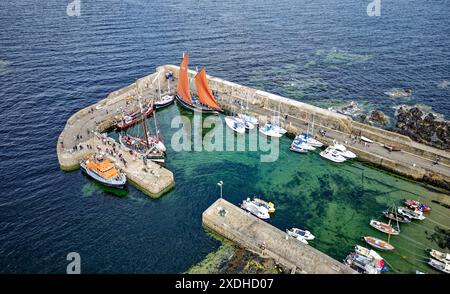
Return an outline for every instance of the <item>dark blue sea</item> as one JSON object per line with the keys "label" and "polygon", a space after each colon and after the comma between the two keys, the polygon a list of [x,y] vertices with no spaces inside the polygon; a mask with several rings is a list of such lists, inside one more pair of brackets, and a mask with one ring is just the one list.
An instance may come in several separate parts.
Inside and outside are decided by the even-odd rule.
{"label": "dark blue sea", "polygon": [[[57,138],[69,117],[78,110],[106,97],[109,93],[153,72],[158,65],[178,64],[183,51],[190,51],[191,67],[205,66],[209,74],[326,108],[355,101],[366,111],[381,109],[392,118],[398,105],[419,105],[448,119],[450,114],[450,13],[448,0],[382,0],[381,17],[369,17],[366,12],[368,0],[312,0],[296,1],[274,0],[211,0],[153,1],[135,0],[81,0],[80,17],[67,16],[66,9],[71,0],[45,1],[14,0],[0,2],[0,170],[0,273],[65,273],[67,253],[74,251],[81,254],[83,273],[176,273],[185,271],[219,247],[220,242],[209,236],[201,227],[201,213],[218,197],[217,180],[225,181],[224,191],[230,201],[236,203],[253,193],[262,194],[280,206],[273,223],[282,229],[296,225],[312,228],[319,240],[313,246],[341,260],[363,234],[378,235],[366,225],[372,213],[407,195],[430,200],[441,196],[421,185],[369,167],[357,162],[346,164],[344,170],[324,162],[316,153],[303,157],[289,153],[287,139],[282,140],[283,150],[279,161],[270,165],[260,164],[256,155],[243,153],[214,155],[200,152],[175,153],[169,150],[168,167],[175,173],[176,187],[159,200],[152,200],[131,186],[125,196],[119,197],[97,185],[77,171],[66,173],[59,169],[56,153]],[[438,227],[449,229],[448,210],[437,208],[430,221],[410,230],[409,240],[397,238],[399,252],[386,257],[396,272],[412,272],[418,268],[431,272],[422,262],[425,248],[438,245],[424,235]],[[170,119],[180,111],[175,105],[160,112],[159,119],[166,137],[170,137]],[[396,88],[412,88],[411,97],[394,98],[386,94]],[[361,184],[361,170],[367,179]]]}

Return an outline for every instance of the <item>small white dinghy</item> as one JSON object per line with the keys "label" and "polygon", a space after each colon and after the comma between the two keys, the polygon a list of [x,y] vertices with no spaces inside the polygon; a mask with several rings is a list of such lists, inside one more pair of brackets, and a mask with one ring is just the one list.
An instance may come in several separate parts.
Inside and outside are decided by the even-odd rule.
{"label": "small white dinghy", "polygon": [[272,124],[268,123],[266,123],[263,127],[259,129],[260,133],[261,133],[267,136],[279,138],[284,134],[282,134],[278,132],[274,129]]}
{"label": "small white dinghy", "polygon": [[334,149],[329,147],[328,148],[321,152],[320,151],[320,156],[324,158],[337,163],[341,163],[346,161],[346,158],[344,157]]}
{"label": "small white dinghy", "polygon": [[266,221],[270,220],[270,216],[269,212],[267,208],[263,206],[260,206],[255,203],[249,198],[248,198],[242,202],[241,207],[243,209],[247,211],[258,218],[263,220]]}
{"label": "small white dinghy", "polygon": [[246,133],[245,132],[245,128],[243,124],[236,120],[236,118],[231,116],[226,116],[225,119],[226,125],[234,131],[240,134]]}
{"label": "small white dinghy", "polygon": [[441,262],[448,263],[450,263],[450,254],[448,253],[444,253],[437,250],[431,249],[429,253],[430,253],[431,256]]}
{"label": "small white dinghy", "polygon": [[435,259],[431,258],[430,258],[428,262],[428,266],[429,265],[437,270],[438,270],[445,273],[450,274],[450,263],[447,263],[441,262]]}
{"label": "small white dinghy", "polygon": [[332,146],[331,147],[338,151],[342,156],[346,158],[353,159],[357,157],[354,153],[348,150],[347,149],[344,145],[336,143]]}

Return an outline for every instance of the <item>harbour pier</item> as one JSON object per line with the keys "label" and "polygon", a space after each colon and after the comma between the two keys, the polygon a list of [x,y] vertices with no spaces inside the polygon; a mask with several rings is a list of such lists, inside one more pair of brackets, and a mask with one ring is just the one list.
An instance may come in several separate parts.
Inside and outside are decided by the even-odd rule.
{"label": "harbour pier", "polygon": [[357,272],[342,263],[337,261],[316,249],[297,240],[289,236],[284,232],[273,226],[263,221],[225,200],[220,198],[202,213],[202,220],[203,226],[219,234],[243,247],[264,257],[272,258],[278,263],[291,270],[292,273],[313,274],[355,274]]}
{"label": "harbour pier", "polygon": [[[408,137],[397,133],[354,121],[351,117],[305,103],[241,85],[208,75],[208,82],[216,97],[220,106],[229,113],[240,113],[244,112],[256,116],[261,123],[272,121],[274,116],[278,116],[280,125],[293,134],[306,131],[314,119],[314,129],[313,136],[327,144],[331,144],[336,141],[344,145],[350,150],[358,155],[359,159],[377,167],[420,181],[450,190],[450,152],[413,141]],[[178,77],[179,67],[174,65],[164,65],[157,68],[155,72],[138,80],[134,83],[126,87],[113,92],[104,99],[79,111],[70,118],[58,140],[57,152],[60,165],[63,170],[72,170],[78,168],[78,157],[66,151],[92,137],[92,130],[101,133],[110,128],[114,119],[126,105],[129,100],[136,99],[137,94],[147,98],[156,96],[159,92],[175,94]],[[400,147],[401,151],[391,152],[384,147],[385,144]],[[361,136],[371,139],[375,143],[368,144],[362,141]],[[188,74],[190,81],[196,75],[195,71],[189,70]],[[173,78],[167,79],[165,75],[169,72],[173,72]],[[195,93],[194,83],[191,81],[191,90]],[[325,135],[320,134],[318,130],[325,130]],[[446,204],[450,204],[450,200],[445,200]],[[435,163],[439,158],[439,164]]]}
{"label": "harbour pier", "polygon": [[[263,91],[241,85],[208,75],[209,84],[221,107],[228,112],[233,114],[246,112],[258,118],[259,122],[273,121],[274,116],[278,116],[280,125],[291,133],[305,132],[314,120],[314,136],[325,143],[330,144],[336,141],[344,145],[357,155],[359,159],[378,167],[418,181],[422,181],[450,191],[450,152],[416,142],[406,136],[390,131],[354,121],[351,117],[332,111]],[[167,72],[172,71],[176,80],[178,75],[179,67],[174,65],[164,65],[157,69]],[[400,147],[401,151],[391,152],[384,147],[385,144]],[[370,139],[375,143],[368,144],[361,140],[361,135]],[[197,72],[190,70],[189,77],[193,78]],[[317,130],[325,131],[324,137]],[[438,158],[439,164],[435,163]]]}
{"label": "harbour pier", "polygon": [[[129,182],[146,194],[153,198],[158,198],[170,190],[175,184],[173,173],[169,170],[149,160],[145,161],[143,159],[124,150],[120,144],[102,133],[112,128],[116,116],[128,105],[127,101],[135,99],[138,94],[144,97],[154,96],[158,90],[157,86],[158,72],[141,79],[127,87],[113,92],[106,98],[98,102],[79,111],[70,117],[58,139],[57,148],[57,155],[60,167],[63,171],[72,171],[78,169],[80,160],[89,153],[98,152],[102,153],[121,170],[126,174]],[[117,153],[121,153],[121,159],[106,152],[107,148],[112,149],[115,143],[117,149]]]}

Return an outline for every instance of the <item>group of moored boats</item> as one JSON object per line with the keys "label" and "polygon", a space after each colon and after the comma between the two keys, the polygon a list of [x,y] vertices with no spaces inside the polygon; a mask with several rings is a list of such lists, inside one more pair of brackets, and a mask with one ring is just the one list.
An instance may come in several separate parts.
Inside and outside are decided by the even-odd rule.
{"label": "group of moored boats", "polygon": [[[243,200],[240,206],[242,209],[248,212],[258,218],[265,221],[269,221],[272,215],[275,211],[275,207],[273,203],[264,200],[256,197],[252,198],[254,199],[248,198]],[[297,228],[286,229],[286,233],[290,236],[304,244],[308,244],[308,241],[315,240],[315,237],[310,231]]]}
{"label": "group of moored boats", "polygon": [[[370,246],[377,250],[386,251],[390,251],[395,250],[395,247],[389,243],[391,235],[400,235],[400,229],[399,223],[410,223],[414,220],[423,220],[427,218],[422,213],[432,211],[431,207],[412,199],[403,199],[401,203],[405,206],[397,207],[393,205],[392,209],[383,210],[382,215],[390,221],[388,223],[373,219],[369,221],[370,226],[379,231],[389,235],[387,241],[370,236],[363,237],[363,240]],[[382,257],[375,251],[356,245],[355,252],[350,253],[343,262],[359,272],[370,274],[375,274],[387,271],[386,265],[381,266]],[[427,263],[431,266],[443,272],[450,273],[450,255],[432,249],[430,253],[433,258],[429,259]],[[398,224],[394,227],[391,223],[393,220]]]}

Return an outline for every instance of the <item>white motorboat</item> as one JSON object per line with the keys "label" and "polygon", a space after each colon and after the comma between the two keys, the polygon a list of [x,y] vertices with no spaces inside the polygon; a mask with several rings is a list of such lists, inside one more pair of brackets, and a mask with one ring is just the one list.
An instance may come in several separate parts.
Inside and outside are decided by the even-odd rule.
{"label": "white motorboat", "polygon": [[272,124],[268,123],[266,123],[263,127],[259,129],[260,133],[261,133],[267,136],[279,138],[284,134],[282,134],[274,129]]}
{"label": "white motorboat", "polygon": [[266,207],[258,205],[252,201],[250,200],[252,199],[248,198],[242,202],[241,207],[243,209],[249,212],[253,215],[265,221],[267,221],[270,219],[270,215],[268,210]]}
{"label": "white motorboat", "polygon": [[437,250],[431,249],[429,253],[430,253],[431,256],[441,262],[448,263],[450,263],[450,254],[448,253],[444,253]]}
{"label": "white motorboat", "polygon": [[314,138],[309,134],[305,133],[300,133],[302,134],[298,134],[295,139],[301,139],[305,141],[311,146],[320,148],[321,147],[324,145],[323,143],[319,141]]}
{"label": "white motorboat", "polygon": [[338,152],[336,150],[329,147],[327,149],[321,152],[320,151],[320,156],[324,158],[337,163],[341,163],[346,161],[346,158],[344,157]]}
{"label": "white motorboat", "polygon": [[302,238],[306,240],[314,240],[315,238],[315,236],[309,231],[296,228],[292,228],[287,230],[288,235],[289,235],[296,238],[300,236]]}
{"label": "white motorboat", "polygon": [[290,149],[291,151],[299,153],[306,153],[310,151],[306,149],[299,145],[291,144]]}
{"label": "white motorboat", "polygon": [[336,143],[332,146],[331,147],[333,148],[339,152],[340,152],[342,156],[346,158],[353,159],[357,157],[354,153],[348,150],[347,149],[344,145]]}
{"label": "white motorboat", "polygon": [[254,129],[255,125],[250,122],[247,121],[239,117],[237,117],[234,119],[245,127],[245,129],[251,130]]}
{"label": "white motorboat", "polygon": [[411,210],[405,207],[399,207],[398,206],[397,211],[399,214],[409,218],[418,220],[422,220],[426,219],[426,218],[421,211],[417,210]]}
{"label": "white motorboat", "polygon": [[175,96],[173,95],[165,95],[154,101],[154,107],[157,109],[165,107],[173,103],[175,99]]}
{"label": "white motorboat", "polygon": [[245,129],[244,125],[237,120],[235,119],[237,118],[230,116],[226,116],[225,119],[226,125],[234,131],[240,134],[241,134],[245,133]]}
{"label": "white motorboat", "polygon": [[431,258],[430,258],[428,262],[428,266],[429,265],[437,270],[441,271],[445,273],[450,274],[450,263],[446,263],[438,261],[438,260]]}
{"label": "white motorboat", "polygon": [[255,126],[256,125],[260,124],[259,123],[257,118],[253,116],[246,114],[238,114],[239,115],[237,116],[245,121],[250,123]]}
{"label": "white motorboat", "polygon": [[316,150],[316,148],[312,146],[306,141],[302,139],[295,139],[292,143],[291,145],[295,145],[299,147],[307,150],[312,151]]}

